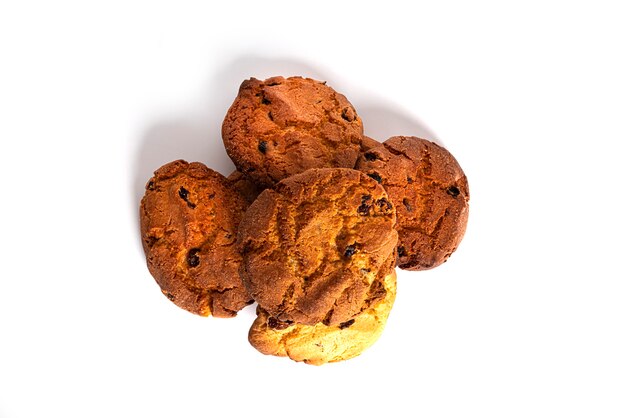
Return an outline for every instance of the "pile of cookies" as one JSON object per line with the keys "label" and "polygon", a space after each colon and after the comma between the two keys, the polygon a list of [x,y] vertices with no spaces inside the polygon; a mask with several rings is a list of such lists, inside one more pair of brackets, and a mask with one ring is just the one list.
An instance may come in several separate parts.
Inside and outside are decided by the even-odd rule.
{"label": "pile of cookies", "polygon": [[249,342],[260,352],[317,365],[356,357],[379,338],[396,297],[396,266],[408,270],[426,270],[444,263],[461,242],[467,222],[469,194],[467,179],[454,157],[440,145],[415,137],[395,136],[382,143],[364,136],[362,121],[348,99],[320,81],[298,77],[275,77],[262,81],[253,78],[244,82],[222,125],[222,136],[226,151],[238,169],[227,178],[198,162],[173,161],[158,169],[147,183],[140,210],[142,240],[149,270],[167,298],[183,309],[202,316],[233,317],[245,306],[257,301],[257,316],[249,332]]}

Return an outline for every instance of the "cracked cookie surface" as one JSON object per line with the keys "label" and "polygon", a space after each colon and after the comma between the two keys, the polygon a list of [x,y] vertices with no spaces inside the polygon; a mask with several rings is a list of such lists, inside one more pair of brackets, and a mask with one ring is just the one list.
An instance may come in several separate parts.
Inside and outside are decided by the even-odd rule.
{"label": "cracked cookie surface", "polygon": [[277,320],[286,324],[295,323],[311,325],[321,322],[327,325],[337,325],[349,320],[383,296],[378,275],[381,268],[387,268],[397,242],[397,233],[394,228],[396,220],[395,210],[384,189],[376,182],[358,170],[337,168],[333,169],[312,169],[284,180],[274,190],[268,189],[261,193],[245,214],[239,229],[238,244],[243,256],[241,274],[248,291],[261,307]]}
{"label": "cracked cookie surface", "polygon": [[222,175],[197,162],[189,163],[178,159],[159,168],[147,184],[140,208],[140,222],[142,241],[148,267],[165,296],[178,306],[188,311],[202,316],[231,317],[252,301],[245,290],[238,272],[242,257],[236,249],[237,229],[247,205],[246,201],[228,182]]}
{"label": "cracked cookie surface", "polygon": [[397,213],[398,247],[398,267],[409,270],[423,270],[432,268],[444,263],[456,249],[463,238],[467,223],[469,207],[469,189],[466,176],[455,158],[444,148],[430,141],[415,137],[396,136],[389,139],[380,145],[362,151],[355,167],[382,184],[396,208]]}
{"label": "cracked cookie surface", "polygon": [[257,310],[257,317],[250,329],[248,336],[250,344],[263,354],[286,357],[298,362],[302,361],[308,364],[318,365],[346,360],[358,356],[366,349],[376,342],[382,333],[396,296],[396,274],[393,269],[385,273],[382,281],[386,295],[374,303],[368,308],[350,320],[333,326],[328,326],[321,323],[310,325],[293,324],[286,327],[276,326],[276,322],[262,308]]}
{"label": "cracked cookie surface", "polygon": [[303,77],[273,77],[263,81],[252,78],[242,83],[237,97],[227,113],[222,126],[222,136],[227,153],[240,171],[251,177],[256,183],[269,187],[283,179],[311,168],[338,167],[354,168],[363,134],[362,122],[351,103],[343,96],[322,82]]}

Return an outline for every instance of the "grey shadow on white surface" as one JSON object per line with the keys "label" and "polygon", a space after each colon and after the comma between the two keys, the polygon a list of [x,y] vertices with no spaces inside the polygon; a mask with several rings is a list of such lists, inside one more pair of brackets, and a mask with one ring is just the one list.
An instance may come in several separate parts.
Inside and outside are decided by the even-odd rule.
{"label": "grey shadow on white surface", "polygon": [[[139,232],[138,221],[138,207],[144,192],[145,185],[155,170],[165,163],[178,159],[204,162],[208,167],[227,175],[234,170],[234,166],[225,152],[221,138],[221,126],[224,116],[235,97],[242,81],[251,77],[262,79],[277,75],[289,76],[296,75],[329,81],[329,85],[346,95],[353,103],[364,122],[365,134],[382,142],[392,135],[408,135],[419,136],[440,143],[433,132],[423,123],[406,111],[380,97],[375,97],[359,92],[357,87],[346,78],[325,69],[321,69],[306,62],[285,58],[273,58],[254,55],[244,55],[225,65],[209,76],[209,81],[197,99],[196,105],[168,118],[154,121],[140,138],[133,161],[132,174],[132,214]],[[139,234],[137,234],[137,244],[141,246]]]}
{"label": "grey shadow on white surface", "polygon": [[357,110],[363,121],[365,135],[382,142],[393,136],[415,136],[435,142],[443,147],[444,145],[437,137],[434,132],[423,123],[408,113],[403,111],[391,103],[387,104],[379,102],[370,104],[365,99],[365,104],[357,106]]}
{"label": "grey shadow on white surface", "polygon": [[226,112],[236,96],[239,86],[243,80],[253,77],[263,79],[278,74],[307,76],[315,78],[324,78],[322,74],[306,64],[286,59],[270,59],[253,56],[244,56],[224,66],[213,74],[197,102],[197,106],[189,110],[181,116],[174,116],[156,121],[148,127],[139,141],[133,161],[132,208],[134,218],[138,220],[138,206],[144,191],[145,185],[155,170],[165,163],[178,159],[201,162],[227,176],[235,168],[225,151],[221,138],[221,125]]}

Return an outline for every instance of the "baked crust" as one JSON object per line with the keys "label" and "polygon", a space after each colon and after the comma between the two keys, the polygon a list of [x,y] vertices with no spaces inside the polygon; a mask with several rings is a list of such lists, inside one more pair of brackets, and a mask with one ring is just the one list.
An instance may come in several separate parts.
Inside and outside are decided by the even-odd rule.
{"label": "baked crust", "polygon": [[241,262],[241,256],[236,248],[237,229],[247,205],[245,200],[222,175],[197,162],[191,163],[178,159],[159,168],[147,184],[140,208],[140,221],[142,240],[148,267],[165,296],[178,306],[188,311],[202,316],[231,317],[252,301],[245,290],[238,272]]}
{"label": "baked crust", "polygon": [[280,321],[313,325],[321,321],[331,326],[347,321],[367,307],[377,286],[376,276],[393,253],[397,240],[395,226],[395,210],[382,187],[364,174],[352,169],[312,169],[284,180],[277,185],[276,190],[266,189],[250,207],[240,225],[238,241],[243,257],[241,275],[250,294],[264,310]]}
{"label": "baked crust", "polygon": [[227,178],[235,189],[237,189],[243,197],[244,197],[248,204],[252,203],[264,189],[264,188],[258,185],[247,176],[239,171],[235,169]]}
{"label": "baked crust", "polygon": [[263,81],[252,78],[242,83],[237,97],[225,116],[222,127],[222,136],[226,150],[236,167],[260,185],[270,187],[283,179],[311,168],[336,167],[353,168],[359,152],[363,131],[362,122],[351,103],[345,97],[322,82],[308,78],[296,77],[273,77]]}
{"label": "baked crust", "polygon": [[392,270],[384,275],[382,281],[385,291],[385,296],[374,303],[367,309],[348,321],[337,325],[329,326],[320,323],[313,325],[294,324],[283,328],[276,325],[275,321],[265,310],[257,309],[257,317],[250,329],[248,336],[250,344],[263,354],[287,357],[295,361],[315,365],[341,361],[356,357],[376,342],[382,333],[396,296],[396,272]]}
{"label": "baked crust", "polygon": [[377,181],[385,188],[396,208],[398,221],[396,227],[399,233],[398,248],[398,266],[403,269],[412,270],[423,270],[433,268],[445,262],[456,249],[464,236],[468,218],[469,206],[469,188],[466,176],[454,156],[444,148],[431,141],[415,137],[395,136],[378,145],[362,152],[355,167]]}

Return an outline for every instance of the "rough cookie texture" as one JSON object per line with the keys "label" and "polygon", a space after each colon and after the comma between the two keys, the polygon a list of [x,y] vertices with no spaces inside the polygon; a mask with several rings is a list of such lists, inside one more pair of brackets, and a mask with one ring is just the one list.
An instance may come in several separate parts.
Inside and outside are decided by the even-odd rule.
{"label": "rough cookie texture", "polygon": [[364,174],[352,169],[312,169],[284,180],[277,185],[275,190],[268,189],[261,193],[245,214],[240,226],[238,239],[243,258],[241,273],[248,291],[261,307],[277,320],[286,324],[297,323],[312,325],[322,322],[327,325],[336,325],[348,321],[382,296],[377,275],[393,252],[397,241],[395,209],[381,186]]}
{"label": "rough cookie texture", "polygon": [[360,149],[361,153],[365,152],[371,149],[381,145],[381,142],[378,141],[372,138],[365,136],[364,136],[362,140]]}
{"label": "rough cookie texture", "polygon": [[383,185],[396,208],[398,220],[396,227],[399,233],[398,248],[398,267],[409,270],[423,270],[433,268],[445,262],[458,246],[462,239],[467,225],[469,206],[469,189],[467,179],[456,159],[444,148],[432,142],[415,137],[396,136],[389,139],[382,144],[362,152],[355,167]]}
{"label": "rough cookie texture", "polygon": [[316,365],[345,360],[358,356],[366,349],[376,342],[382,333],[396,296],[396,272],[392,270],[384,276],[382,281],[385,291],[385,296],[374,303],[368,308],[350,320],[338,325],[328,326],[320,323],[313,325],[294,324],[285,328],[277,327],[274,319],[261,309],[257,310],[257,317],[250,329],[248,337],[250,344],[263,354],[278,356],[286,356],[295,361]]}
{"label": "rough cookie texture", "polygon": [[145,194],[141,202],[140,213],[141,235],[149,269],[165,296],[181,308],[202,316],[231,317],[244,306],[252,302],[245,289],[238,273],[242,258],[236,247],[237,228],[247,206],[246,202],[222,175],[197,162],[192,163],[179,160],[167,164],[157,170],[147,184]]}
{"label": "rough cookie texture", "polygon": [[237,189],[240,193],[246,200],[250,204],[254,201],[263,190],[263,188],[255,183],[242,173],[237,170],[230,174],[227,178],[231,183],[235,189]]}
{"label": "rough cookie texture", "polygon": [[353,168],[357,158],[363,133],[362,121],[346,97],[327,86],[325,82],[299,77],[273,77],[263,81],[252,78],[243,82],[237,97],[227,113],[222,126],[222,135],[226,151],[238,169],[259,184],[269,187],[283,179],[311,168],[336,167]]}

